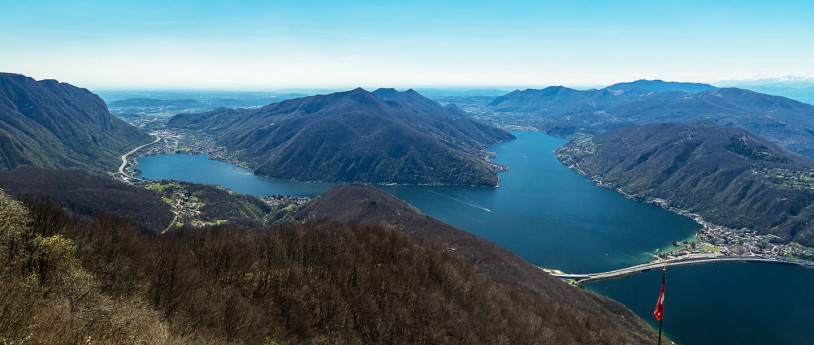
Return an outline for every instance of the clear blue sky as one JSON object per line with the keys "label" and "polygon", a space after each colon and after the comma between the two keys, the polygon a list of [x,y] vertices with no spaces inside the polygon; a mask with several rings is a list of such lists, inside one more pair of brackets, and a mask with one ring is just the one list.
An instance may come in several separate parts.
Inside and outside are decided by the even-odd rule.
{"label": "clear blue sky", "polygon": [[711,82],[730,79],[749,79],[795,75],[814,75],[814,1],[656,1],[621,0],[611,1],[383,1],[220,1],[44,1],[0,0],[0,71],[22,73],[39,79],[52,78],[91,88],[174,88],[263,89],[310,87],[544,86],[549,85],[599,85],[642,78]]}

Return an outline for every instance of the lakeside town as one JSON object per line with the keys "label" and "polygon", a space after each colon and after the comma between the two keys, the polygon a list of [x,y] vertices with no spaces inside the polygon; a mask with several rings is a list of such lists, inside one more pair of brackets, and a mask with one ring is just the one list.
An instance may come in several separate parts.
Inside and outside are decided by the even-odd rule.
{"label": "lakeside town", "polygon": [[794,242],[787,244],[772,242],[781,239],[774,235],[762,235],[748,229],[733,229],[707,222],[699,215],[670,206],[664,199],[655,198],[647,201],[658,205],[669,211],[691,218],[703,227],[687,240],[673,242],[662,251],[660,247],[652,253],[653,261],[605,272],[589,273],[567,273],[557,269],[537,266],[542,270],[553,276],[558,277],[570,285],[579,286],[584,283],[619,278],[645,271],[670,267],[716,262],[767,262],[793,264],[812,269],[814,265],[814,248],[807,247]]}
{"label": "lakeside town", "polygon": [[757,232],[746,228],[740,229],[734,229],[710,223],[704,220],[700,215],[670,206],[666,200],[654,198],[651,202],[669,211],[691,218],[702,226],[691,240],[672,243],[675,248],[669,252],[658,253],[659,259],[674,259],[691,254],[717,254],[727,256],[756,256],[781,260],[788,259],[814,260],[814,248],[807,247],[796,243],[784,244],[776,242],[781,238],[771,234],[762,235]]}
{"label": "lakeside town", "polygon": [[209,137],[201,135],[193,135],[188,133],[176,132],[168,130],[161,130],[150,133],[163,139],[157,143],[137,152],[133,159],[135,165],[135,160],[142,157],[153,155],[181,153],[186,154],[209,154],[210,159],[224,161],[232,162],[242,167],[247,168],[246,164],[233,159],[228,151],[222,146],[217,145],[213,139]]}

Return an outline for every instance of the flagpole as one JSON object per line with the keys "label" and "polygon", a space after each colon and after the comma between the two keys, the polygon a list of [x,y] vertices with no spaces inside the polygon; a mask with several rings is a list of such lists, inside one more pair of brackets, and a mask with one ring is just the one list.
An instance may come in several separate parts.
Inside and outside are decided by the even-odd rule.
{"label": "flagpole", "polygon": [[[658,345],[661,345],[662,333],[663,314],[662,312],[662,317],[659,318],[659,330]],[[663,285],[662,289],[664,290],[666,283],[666,261],[663,267]]]}
{"label": "flagpole", "polygon": [[661,345],[662,331],[662,320],[659,320],[659,331],[658,344]]}

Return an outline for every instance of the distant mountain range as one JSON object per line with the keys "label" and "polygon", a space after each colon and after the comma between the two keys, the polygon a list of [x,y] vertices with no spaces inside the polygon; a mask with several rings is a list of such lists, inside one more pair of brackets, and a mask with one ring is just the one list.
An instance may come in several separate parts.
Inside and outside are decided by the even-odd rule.
{"label": "distant mountain range", "polygon": [[814,105],[814,86],[808,87],[799,87],[765,86],[752,86],[748,87],[743,87],[757,92],[785,97],[809,104]]}
{"label": "distant mountain range", "polygon": [[157,107],[161,106],[170,107],[194,107],[200,105],[202,102],[192,99],[169,100],[146,98],[128,98],[130,99],[119,100],[111,102],[107,105],[111,108],[130,107]]}
{"label": "distant mountain range", "polygon": [[375,183],[446,184],[493,186],[498,184],[497,171],[501,168],[488,159],[488,145],[515,138],[510,133],[477,121],[456,107],[444,107],[412,90],[401,92],[391,89],[379,89],[372,93],[359,88],[351,91],[293,99],[271,104],[258,109],[222,109],[200,114],[179,114],[170,119],[167,126],[174,129],[189,130],[211,136],[220,144],[236,154],[238,159],[248,163],[257,174],[276,178],[344,182],[361,181]]}
{"label": "distant mountain range", "polygon": [[0,73],[0,170],[10,170],[20,166],[32,166],[56,169],[75,169],[98,174],[110,171],[115,171],[120,155],[139,144],[148,142],[150,137],[138,129],[111,115],[108,111],[104,102],[96,95],[87,90],[53,80],[38,81],[18,74]]}
{"label": "distant mountain range", "polygon": [[673,91],[693,93],[709,90],[716,89],[716,87],[708,84],[699,83],[677,82],[667,82],[660,80],[645,80],[643,79],[632,82],[627,82],[619,83],[606,87],[607,90],[620,90],[624,91],[641,90],[652,92],[666,92]]}
{"label": "distant mountain range", "polygon": [[788,76],[780,78],[772,78],[756,80],[731,80],[719,82],[722,86],[743,88],[762,93],[786,97],[792,99],[809,104],[814,104],[814,77],[808,76]]}
{"label": "distant mountain range", "polygon": [[296,93],[282,91],[274,92],[228,91],[178,90],[141,90],[117,91],[103,90],[98,93],[107,104],[110,112],[115,115],[137,123],[151,122],[160,119],[154,126],[162,124],[171,116],[180,113],[198,113],[211,111],[221,108],[258,108],[279,101],[308,95],[305,90],[300,90]]}
{"label": "distant mountain range", "polygon": [[814,183],[814,161],[791,152],[746,130],[720,126],[708,121],[681,124],[671,123],[643,125],[611,131],[594,136],[575,139],[557,150],[558,158],[565,164],[576,169],[585,176],[601,181],[603,185],[619,189],[641,200],[656,198],[665,199],[673,206],[699,214],[712,223],[738,229],[742,227],[779,236],[784,241],[795,241],[809,246],[814,245]]}
{"label": "distant mountain range", "polygon": [[582,91],[561,87],[550,87],[540,90],[515,91],[497,98],[488,105],[493,111],[501,113],[518,113],[514,121],[521,125],[531,126],[555,135],[572,136],[580,133],[593,134],[629,126],[651,123],[709,120],[724,126],[744,128],[798,153],[812,157],[814,153],[814,106],[782,97],[763,94],[743,89],[731,88],[719,89],[707,84],[677,83],[641,80],[636,82],[618,84],[604,88]]}

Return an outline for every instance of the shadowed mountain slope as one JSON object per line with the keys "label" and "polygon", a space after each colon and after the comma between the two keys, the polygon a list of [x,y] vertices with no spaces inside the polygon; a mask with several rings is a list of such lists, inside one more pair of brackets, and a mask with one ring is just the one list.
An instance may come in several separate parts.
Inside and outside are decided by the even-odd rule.
{"label": "shadowed mountain slope", "polygon": [[758,232],[775,234],[785,241],[796,241],[809,245],[814,243],[814,196],[814,161],[791,152],[746,130],[719,126],[710,122],[704,121],[684,124],[666,123],[631,127],[573,140],[557,150],[558,158],[565,164],[609,187],[617,188],[642,200],[653,198],[665,199],[673,206],[699,214],[711,222],[733,228],[747,227]]}
{"label": "shadowed mountain slope", "polygon": [[201,206],[195,218],[205,222],[224,222],[259,228],[264,224],[266,216],[273,212],[271,207],[255,196],[238,194],[213,186],[183,182],[174,182],[160,181],[161,187],[152,190],[130,185],[108,177],[89,175],[77,171],[41,169],[30,167],[21,167],[10,172],[0,172],[0,188],[12,195],[29,196],[49,199],[76,214],[88,217],[95,217],[101,214],[110,214],[127,220],[146,232],[159,233],[165,230],[173,220],[174,216],[170,206],[163,198],[173,198],[176,193],[196,200]]}
{"label": "shadowed mountain slope", "polygon": [[393,226],[409,236],[421,239],[433,245],[436,249],[458,258],[492,281],[533,293],[546,298],[562,317],[571,317],[575,315],[584,315],[599,320],[588,332],[600,331],[605,328],[628,329],[636,342],[646,342],[653,337],[652,331],[644,322],[622,305],[606,298],[571,287],[495,244],[425,215],[409,204],[373,186],[357,184],[336,187],[325,192],[303,208],[294,216],[300,220],[311,221],[322,219],[334,220],[347,224],[385,224]]}
{"label": "shadowed mountain slope", "polygon": [[97,174],[116,170],[120,155],[138,145],[149,141],[149,136],[110,114],[104,102],[96,95],[87,90],[53,80],[38,81],[18,74],[0,73],[0,170],[9,170],[26,165],[46,168],[65,169],[76,169]]}
{"label": "shadowed mountain slope", "polygon": [[161,194],[138,187],[129,185],[107,177],[89,175],[75,171],[42,169],[30,167],[21,167],[10,172],[0,172],[0,188],[12,195],[31,195],[36,197],[49,199],[72,212],[86,217],[95,217],[103,213],[111,214],[128,220],[148,232],[159,232],[167,228],[173,218],[169,205],[161,199]]}
{"label": "shadowed mountain slope", "polygon": [[196,131],[214,137],[216,141],[235,153],[237,158],[248,163],[257,174],[276,178],[346,182],[360,181],[380,183],[453,184],[492,186],[498,185],[497,171],[500,167],[488,159],[488,145],[514,138],[511,134],[491,126],[478,122],[457,108],[445,108],[413,91],[400,92],[390,89],[379,89],[374,94],[359,88],[351,91],[287,100],[257,109],[222,109],[200,114],[178,114],[170,120],[168,127]]}

